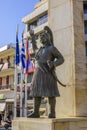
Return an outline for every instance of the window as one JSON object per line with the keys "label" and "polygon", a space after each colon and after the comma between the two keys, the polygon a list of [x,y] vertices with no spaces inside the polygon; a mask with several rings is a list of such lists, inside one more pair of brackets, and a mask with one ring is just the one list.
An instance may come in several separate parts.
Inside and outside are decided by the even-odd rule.
{"label": "window", "polygon": [[33,73],[29,73],[27,77],[27,83],[31,83],[32,79]]}
{"label": "window", "polygon": [[84,13],[87,14],[87,3],[84,3],[84,7],[83,5],[84,9]]}
{"label": "window", "polygon": [[87,40],[85,43],[86,55],[86,64],[87,62]]}
{"label": "window", "polygon": [[85,30],[85,34],[87,34],[87,20],[85,20],[84,25]]}
{"label": "window", "polygon": [[30,24],[29,25],[28,29],[31,30],[33,30],[36,26],[37,28],[37,21],[35,21]]}
{"label": "window", "polygon": [[9,85],[9,76],[7,74],[6,81],[6,85]]}
{"label": "window", "polygon": [[3,63],[3,59],[1,57],[0,61],[1,65]]}
{"label": "window", "polygon": [[87,41],[85,42],[86,52],[86,57],[87,55]]}
{"label": "window", "polygon": [[2,86],[2,77],[0,77],[0,90]]}
{"label": "window", "polygon": [[7,59],[8,67],[10,67],[10,57],[8,55]]}
{"label": "window", "polygon": [[38,26],[47,22],[48,20],[48,14],[46,14],[42,16],[38,19]]}
{"label": "window", "polygon": [[20,84],[21,82],[21,73],[18,73],[18,82],[16,83]]}

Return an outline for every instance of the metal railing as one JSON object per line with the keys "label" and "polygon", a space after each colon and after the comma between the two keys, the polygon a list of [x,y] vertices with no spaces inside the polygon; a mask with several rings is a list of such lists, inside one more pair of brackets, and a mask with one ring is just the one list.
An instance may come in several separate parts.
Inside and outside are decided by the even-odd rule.
{"label": "metal railing", "polygon": [[48,21],[48,17],[44,18],[43,19],[38,21],[37,25],[39,26],[47,22]]}
{"label": "metal railing", "polygon": [[[6,70],[10,68],[15,68],[15,65],[11,63],[7,63],[9,64],[7,66],[4,62],[0,67],[0,71]],[[5,65],[6,65],[6,66],[5,67]]]}
{"label": "metal railing", "polygon": [[2,85],[4,86],[0,86],[0,90],[8,89],[12,90],[10,89],[14,89],[11,87],[14,85]]}

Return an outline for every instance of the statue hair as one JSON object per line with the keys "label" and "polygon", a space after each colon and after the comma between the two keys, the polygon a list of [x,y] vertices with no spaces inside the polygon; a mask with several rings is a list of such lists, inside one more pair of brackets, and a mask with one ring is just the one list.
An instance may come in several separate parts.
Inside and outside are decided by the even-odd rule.
{"label": "statue hair", "polygon": [[50,41],[52,45],[54,45],[53,36],[51,29],[47,26],[44,27],[44,32],[45,30],[47,34],[48,33],[50,37]]}

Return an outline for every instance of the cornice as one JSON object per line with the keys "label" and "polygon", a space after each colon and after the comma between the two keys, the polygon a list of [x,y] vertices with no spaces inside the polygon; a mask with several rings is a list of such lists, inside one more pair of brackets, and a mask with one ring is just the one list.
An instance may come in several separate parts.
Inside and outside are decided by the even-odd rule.
{"label": "cornice", "polygon": [[44,4],[48,2],[48,0],[42,0],[41,2],[37,3],[34,7],[34,9],[37,9],[38,8]]}
{"label": "cornice", "polygon": [[14,75],[15,69],[9,68],[10,69],[6,69],[2,71],[0,71],[0,77],[5,77],[7,75]]}
{"label": "cornice", "polygon": [[4,51],[0,52],[0,58],[4,58],[8,56],[14,56],[15,54],[15,49],[13,48],[9,48],[11,49],[8,49]]}

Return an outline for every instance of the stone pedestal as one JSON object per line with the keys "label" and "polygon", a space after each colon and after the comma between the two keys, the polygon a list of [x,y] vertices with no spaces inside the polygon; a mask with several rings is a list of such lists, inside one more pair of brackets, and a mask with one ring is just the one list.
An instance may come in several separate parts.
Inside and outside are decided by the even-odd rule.
{"label": "stone pedestal", "polygon": [[54,44],[63,55],[65,60],[65,63],[57,68],[57,75],[59,79],[62,83],[66,84],[67,86],[68,87],[64,88],[58,84],[61,96],[58,98],[57,99],[56,111],[57,117],[61,117],[82,116],[87,116],[87,82],[86,63],[85,45],[84,34],[84,21],[83,14],[84,16],[83,7],[83,0],[49,0],[49,12],[48,10],[49,17],[48,15],[49,21],[49,25],[51,28],[53,32],[54,40]]}
{"label": "stone pedestal", "polygon": [[87,119],[85,118],[67,118],[51,119],[45,119],[47,118],[43,119],[45,118],[34,119],[22,118],[18,118],[17,120],[17,118],[13,120],[12,129],[13,130],[87,130]]}

